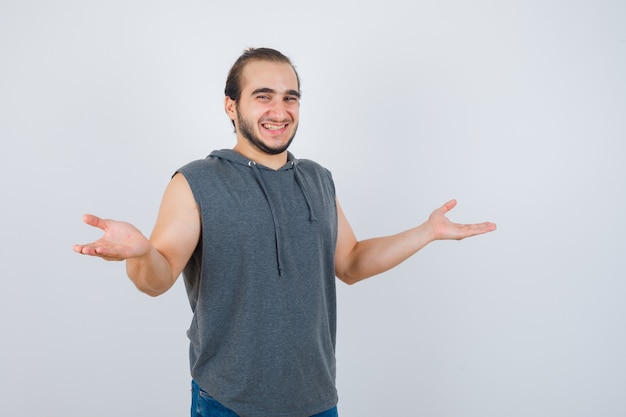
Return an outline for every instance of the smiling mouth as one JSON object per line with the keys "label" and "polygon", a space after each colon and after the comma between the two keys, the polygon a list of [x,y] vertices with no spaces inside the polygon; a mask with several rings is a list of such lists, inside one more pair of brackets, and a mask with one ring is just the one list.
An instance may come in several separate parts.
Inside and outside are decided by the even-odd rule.
{"label": "smiling mouth", "polygon": [[264,128],[271,131],[274,131],[283,129],[287,127],[287,124],[276,124],[268,123],[264,123],[262,124],[263,128]]}

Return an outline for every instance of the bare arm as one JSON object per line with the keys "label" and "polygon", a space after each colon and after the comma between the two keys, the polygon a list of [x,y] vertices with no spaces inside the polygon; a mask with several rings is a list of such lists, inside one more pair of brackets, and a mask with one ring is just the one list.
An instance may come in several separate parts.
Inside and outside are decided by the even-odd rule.
{"label": "bare arm", "polygon": [[338,221],[338,235],[335,256],[335,271],[338,278],[347,283],[351,284],[386,271],[396,266],[417,252],[429,243],[436,240],[450,239],[459,240],[475,235],[489,232],[496,229],[496,225],[489,222],[477,224],[457,224],[452,222],[446,217],[446,213],[456,206],[456,200],[451,200],[431,213],[427,221],[416,227],[394,235],[358,241],[338,202],[337,201]]}
{"label": "bare arm", "polygon": [[140,291],[152,296],[160,295],[169,289],[179,276],[197,245],[200,234],[200,217],[194,197],[184,176],[178,174],[173,177],[165,191],[155,226],[149,240],[138,230],[128,223],[112,220],[107,220],[91,215],[85,215],[83,219],[85,223],[103,230],[104,236],[94,242],[83,245],[74,245],[74,250],[82,254],[100,257],[107,260],[126,260],[126,267],[128,275]]}

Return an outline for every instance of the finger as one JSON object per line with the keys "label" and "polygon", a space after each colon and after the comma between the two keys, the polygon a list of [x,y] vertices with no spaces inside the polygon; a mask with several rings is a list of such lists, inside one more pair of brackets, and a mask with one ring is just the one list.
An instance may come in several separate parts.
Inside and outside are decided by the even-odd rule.
{"label": "finger", "polygon": [[106,225],[106,221],[97,216],[90,214],[87,214],[83,215],[83,222],[91,226],[99,228],[103,230],[105,229]]}
{"label": "finger", "polygon": [[108,248],[100,246],[95,246],[91,244],[83,245],[77,244],[73,246],[74,251],[80,254],[97,257],[101,258],[108,261],[121,261],[125,259],[121,254]]}
{"label": "finger", "polygon": [[483,222],[485,223],[463,225],[462,229],[464,229],[464,237],[468,237],[493,231],[496,229],[496,224],[489,222]]}
{"label": "finger", "polygon": [[108,252],[102,253],[97,250],[96,249],[96,254],[93,256],[96,256],[107,261],[120,261],[124,260],[124,258],[118,255],[109,253]]}
{"label": "finger", "polygon": [[94,247],[90,244],[77,244],[73,245],[73,250],[78,253],[80,254],[94,256],[99,256],[95,247]]}
{"label": "finger", "polygon": [[120,260],[124,259],[119,252],[110,248],[106,246],[98,245],[97,242],[82,245],[78,244],[73,246],[75,252],[79,253],[83,255],[97,256],[109,260]]}
{"label": "finger", "polygon": [[497,225],[494,223],[490,222],[486,222],[482,224],[482,225],[486,233],[487,232],[493,231],[497,229]]}
{"label": "finger", "polygon": [[453,209],[457,204],[457,200],[453,199],[444,204],[441,208],[441,209],[444,214]]}
{"label": "finger", "polygon": [[487,222],[483,222],[485,223],[476,224],[475,227],[482,232],[487,232],[492,231],[496,229],[496,225],[495,223]]}
{"label": "finger", "polygon": [[102,258],[108,261],[121,261],[126,259],[123,253],[113,249],[106,247],[95,247],[94,250],[94,255]]}

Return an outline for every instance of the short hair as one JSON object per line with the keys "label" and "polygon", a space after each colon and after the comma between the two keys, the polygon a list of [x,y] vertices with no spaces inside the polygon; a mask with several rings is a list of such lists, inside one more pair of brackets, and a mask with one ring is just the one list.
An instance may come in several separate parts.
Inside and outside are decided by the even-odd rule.
{"label": "short hair", "polygon": [[231,67],[227,77],[225,89],[225,96],[230,97],[233,101],[238,101],[241,95],[241,79],[243,70],[247,63],[254,61],[266,61],[290,64],[297,78],[298,90],[300,90],[300,78],[294,66],[289,58],[278,51],[270,48],[247,48]]}

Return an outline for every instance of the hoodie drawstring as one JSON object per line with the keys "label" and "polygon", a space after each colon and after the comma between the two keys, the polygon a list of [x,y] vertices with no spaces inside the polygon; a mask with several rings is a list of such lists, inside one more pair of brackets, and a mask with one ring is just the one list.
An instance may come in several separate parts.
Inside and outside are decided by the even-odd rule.
{"label": "hoodie drawstring", "polygon": [[268,203],[272,217],[274,225],[276,252],[278,272],[279,276],[282,276],[282,255],[280,247],[280,238],[279,234],[278,221],[276,215],[274,206],[269,196],[264,182],[261,174],[257,165],[255,161],[249,161],[248,165],[253,168],[253,171],[256,179]]}
{"label": "hoodie drawstring", "polygon": [[312,222],[316,222],[317,218],[315,217],[311,202],[310,197],[303,183],[302,174],[298,166],[298,160],[293,159],[292,163],[294,170],[294,175],[297,182],[302,192],[308,207],[309,211],[309,220]]}
{"label": "hoodie drawstring", "polygon": [[[250,160],[248,164],[253,170],[254,175],[268,203],[272,217],[274,228],[277,265],[279,277],[283,275],[283,254],[281,248],[281,243],[278,220],[275,208],[268,193],[261,173],[255,162]],[[305,199],[309,212],[309,219],[312,223],[318,221],[314,214],[310,197],[304,185],[302,174],[297,165],[297,160],[291,160],[294,171],[294,177]]]}

